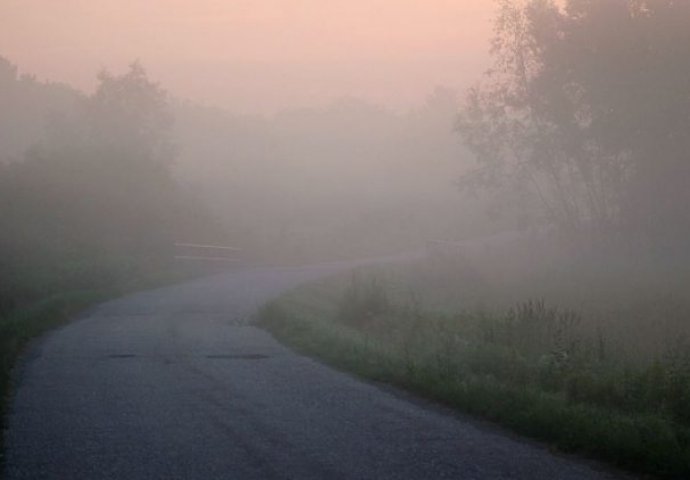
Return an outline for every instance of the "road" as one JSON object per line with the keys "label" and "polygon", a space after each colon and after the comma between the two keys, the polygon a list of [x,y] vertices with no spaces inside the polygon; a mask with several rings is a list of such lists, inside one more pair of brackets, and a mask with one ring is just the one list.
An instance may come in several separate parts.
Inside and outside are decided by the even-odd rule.
{"label": "road", "polygon": [[608,479],[620,477],[573,458],[554,455],[541,446],[388,389],[365,383],[288,350],[265,332],[246,323],[258,305],[294,285],[337,271],[342,265],[313,268],[285,269],[249,269],[138,294],[99,306],[67,326],[52,333],[31,348],[18,373],[19,384],[8,421],[5,475],[8,480],[31,479],[148,479],[246,479],[250,480],[295,479]]}

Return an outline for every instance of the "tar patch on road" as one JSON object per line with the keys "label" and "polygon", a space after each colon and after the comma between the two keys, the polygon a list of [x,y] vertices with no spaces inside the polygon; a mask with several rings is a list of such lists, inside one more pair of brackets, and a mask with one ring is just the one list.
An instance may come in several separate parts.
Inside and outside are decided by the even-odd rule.
{"label": "tar patch on road", "polygon": [[268,359],[270,356],[263,354],[213,354],[211,355],[206,355],[206,358],[210,359],[229,360],[261,360]]}
{"label": "tar patch on road", "polygon": [[108,355],[108,358],[115,359],[121,359],[134,358],[138,355],[132,354],[122,353],[124,354],[112,354]]}

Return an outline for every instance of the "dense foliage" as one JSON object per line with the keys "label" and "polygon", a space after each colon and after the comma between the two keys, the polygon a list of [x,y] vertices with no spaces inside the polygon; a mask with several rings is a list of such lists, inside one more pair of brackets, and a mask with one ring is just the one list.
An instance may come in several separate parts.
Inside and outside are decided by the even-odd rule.
{"label": "dense foliage", "polygon": [[[110,287],[129,279],[168,268],[175,239],[189,229],[209,230],[210,222],[173,179],[170,169],[174,151],[169,137],[172,121],[166,94],[158,85],[150,81],[141,65],[135,64],[123,75],[100,74],[97,90],[88,97],[67,88],[16,76],[16,69],[4,60],[0,65],[0,102],[10,109],[2,121],[21,131],[34,131],[33,147],[0,163],[0,314],[57,292]],[[25,110],[33,106],[37,109],[30,116]],[[36,117],[43,118],[43,125],[38,124]]]}
{"label": "dense foliage", "polygon": [[552,0],[502,0],[500,5],[492,51],[495,64],[481,84],[470,92],[458,125],[465,142],[475,153],[481,168],[463,180],[465,185],[521,188],[540,200],[545,216],[568,234],[600,238],[614,234],[667,248],[682,245],[690,238],[690,217],[683,214],[690,189],[690,136],[690,58],[686,53],[690,38],[690,3],[671,0],[568,0],[564,6]]}

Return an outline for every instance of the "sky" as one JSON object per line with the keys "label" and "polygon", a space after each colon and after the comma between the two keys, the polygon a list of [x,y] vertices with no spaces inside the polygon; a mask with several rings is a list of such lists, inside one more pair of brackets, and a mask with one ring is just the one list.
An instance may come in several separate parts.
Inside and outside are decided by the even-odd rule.
{"label": "sky", "polygon": [[419,103],[439,84],[462,90],[476,81],[488,65],[488,50],[494,4],[492,0],[0,0],[0,54],[19,66],[21,72],[36,74],[39,79],[64,82],[86,91],[94,89],[96,73],[105,68],[117,74],[134,60],[140,60],[151,76],[174,95],[200,103],[224,107],[239,113],[271,114],[284,109],[322,106],[340,97],[357,97],[401,110]]}

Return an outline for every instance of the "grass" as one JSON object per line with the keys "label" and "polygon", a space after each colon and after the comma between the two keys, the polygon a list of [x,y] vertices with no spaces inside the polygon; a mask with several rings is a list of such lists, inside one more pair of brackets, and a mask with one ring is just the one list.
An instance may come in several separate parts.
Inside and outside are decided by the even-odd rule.
{"label": "grass", "polygon": [[690,347],[680,340],[654,355],[633,361],[615,349],[603,329],[594,328],[575,310],[550,308],[542,301],[526,301],[497,314],[484,311],[426,312],[415,295],[403,294],[394,282],[360,274],[348,279],[338,278],[296,290],[264,308],[259,317],[260,324],[297,350],[322,359],[335,366],[373,380],[396,385],[474,415],[494,421],[526,436],[549,442],[564,451],[581,453],[631,470],[672,478],[687,478],[690,473]]}

